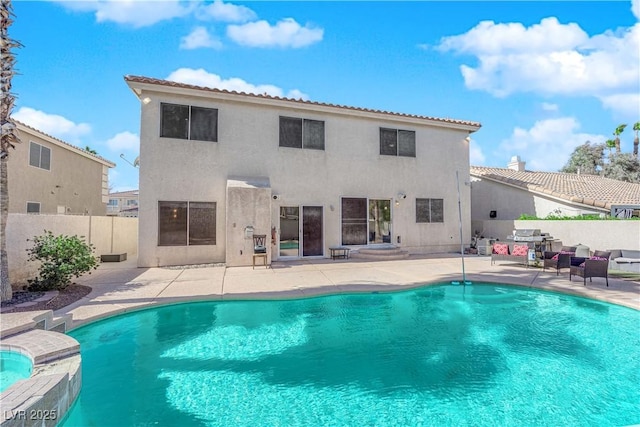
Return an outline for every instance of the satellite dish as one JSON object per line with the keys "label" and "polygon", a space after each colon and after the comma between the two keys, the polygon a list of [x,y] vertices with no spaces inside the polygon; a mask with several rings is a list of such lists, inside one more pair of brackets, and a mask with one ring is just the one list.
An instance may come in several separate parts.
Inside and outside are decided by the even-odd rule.
{"label": "satellite dish", "polygon": [[140,160],[139,156],[137,156],[134,161],[133,164],[135,167],[139,167],[140,165]]}

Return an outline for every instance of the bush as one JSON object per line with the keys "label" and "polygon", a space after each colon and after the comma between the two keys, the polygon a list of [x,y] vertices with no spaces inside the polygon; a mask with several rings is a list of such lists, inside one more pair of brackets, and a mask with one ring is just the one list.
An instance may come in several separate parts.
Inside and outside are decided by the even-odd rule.
{"label": "bush", "polygon": [[94,246],[84,241],[84,237],[72,236],[54,236],[52,232],[46,230],[44,235],[33,237],[34,246],[27,250],[29,256],[28,261],[40,261],[39,276],[32,280],[28,280],[30,291],[62,290],[68,286],[72,277],[78,277],[83,274],[97,268],[98,260],[93,254]]}

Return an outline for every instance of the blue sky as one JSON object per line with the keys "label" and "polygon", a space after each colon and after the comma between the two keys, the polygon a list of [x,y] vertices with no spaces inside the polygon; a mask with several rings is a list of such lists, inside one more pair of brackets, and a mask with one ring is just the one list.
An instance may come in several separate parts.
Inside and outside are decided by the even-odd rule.
{"label": "blue sky", "polygon": [[[186,83],[404,113],[478,121],[483,128],[471,136],[471,165],[505,167],[512,155],[520,155],[530,170],[556,171],[565,164],[574,148],[587,141],[602,142],[610,137],[617,124],[640,122],[640,0],[622,1],[509,2],[505,1],[320,2],[132,1],[14,1],[15,20],[9,34],[24,45],[16,51],[18,74],[12,82],[17,99],[13,114],[14,118],[74,145],[95,149],[101,156],[118,164],[109,174],[113,192],[138,188],[138,170],[120,158],[120,154],[132,162],[139,153],[140,104],[122,78],[128,74],[180,81]],[[629,129],[622,135],[622,152],[632,151],[633,132]]]}

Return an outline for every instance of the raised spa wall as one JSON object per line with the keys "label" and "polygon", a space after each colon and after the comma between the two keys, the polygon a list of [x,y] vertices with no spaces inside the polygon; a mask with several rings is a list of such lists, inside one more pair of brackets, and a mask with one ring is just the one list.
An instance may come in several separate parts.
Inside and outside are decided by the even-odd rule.
{"label": "raised spa wall", "polygon": [[20,353],[30,358],[33,366],[31,377],[18,381],[2,392],[0,396],[2,414],[1,427],[18,426],[56,426],[64,417],[77,398],[81,388],[81,360],[79,343],[74,339],[53,329],[62,331],[66,330],[66,319],[54,319],[51,311],[41,311],[1,314],[0,350]]}

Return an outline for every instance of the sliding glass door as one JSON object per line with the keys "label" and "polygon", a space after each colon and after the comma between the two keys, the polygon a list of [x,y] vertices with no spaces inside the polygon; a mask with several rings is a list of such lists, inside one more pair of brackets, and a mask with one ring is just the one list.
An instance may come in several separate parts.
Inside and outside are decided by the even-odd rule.
{"label": "sliding glass door", "polygon": [[[280,208],[280,229],[279,252],[279,257],[324,256],[323,215],[323,206],[284,206]],[[302,210],[302,220],[300,220],[300,213]]]}
{"label": "sliding glass door", "polygon": [[391,243],[391,199],[342,198],[342,245],[359,245]]}

